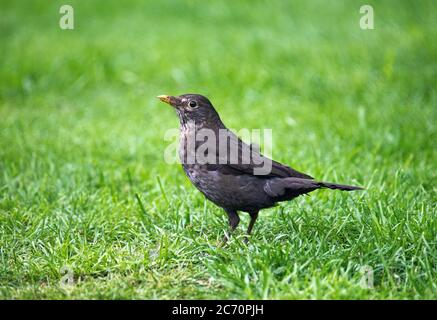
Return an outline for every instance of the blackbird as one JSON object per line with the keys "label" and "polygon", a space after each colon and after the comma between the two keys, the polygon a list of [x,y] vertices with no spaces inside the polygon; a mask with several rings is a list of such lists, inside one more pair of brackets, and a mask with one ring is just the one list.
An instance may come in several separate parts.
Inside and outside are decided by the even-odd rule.
{"label": "blackbird", "polygon": [[[287,201],[320,188],[326,188],[347,191],[363,189],[361,187],[318,181],[306,174],[295,170],[290,167],[265,157],[254,147],[245,143],[224,125],[212,104],[206,97],[196,94],[184,94],[179,96],[158,95],[160,100],[169,104],[175,109],[180,121],[180,135],[179,156],[184,170],[189,179],[204,195],[208,199],[224,210],[228,216],[230,228],[230,234],[235,230],[240,221],[238,211],[247,212],[251,218],[247,231],[249,236],[261,209],[272,207],[278,202]],[[229,238],[225,234],[225,241]]]}

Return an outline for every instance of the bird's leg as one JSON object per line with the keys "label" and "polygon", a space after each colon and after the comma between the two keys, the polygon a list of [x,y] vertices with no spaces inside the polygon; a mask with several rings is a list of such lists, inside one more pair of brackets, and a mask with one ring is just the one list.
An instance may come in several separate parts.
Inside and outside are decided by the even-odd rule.
{"label": "bird's leg", "polygon": [[247,234],[244,240],[246,244],[248,241],[248,236],[250,235],[254,225],[257,219],[258,215],[258,211],[250,213],[250,215],[251,219],[247,230]]}
{"label": "bird's leg", "polygon": [[232,233],[237,227],[240,221],[237,211],[225,209],[226,212],[228,216],[230,228],[229,237],[227,236],[229,235],[225,235],[223,242],[223,244],[225,244]]}

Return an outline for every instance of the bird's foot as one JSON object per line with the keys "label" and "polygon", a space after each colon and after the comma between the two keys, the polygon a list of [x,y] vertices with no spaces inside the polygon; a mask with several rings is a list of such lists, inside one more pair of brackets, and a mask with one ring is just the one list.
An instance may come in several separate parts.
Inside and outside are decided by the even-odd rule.
{"label": "bird's foot", "polygon": [[227,243],[229,239],[229,236],[225,234],[225,235],[219,245],[219,247],[224,247]]}

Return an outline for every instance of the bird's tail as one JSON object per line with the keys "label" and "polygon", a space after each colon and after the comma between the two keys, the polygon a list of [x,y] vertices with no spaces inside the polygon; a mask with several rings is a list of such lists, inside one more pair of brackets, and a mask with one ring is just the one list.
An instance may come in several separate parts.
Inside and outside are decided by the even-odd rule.
{"label": "bird's tail", "polygon": [[317,182],[317,185],[322,188],[336,189],[344,191],[363,190],[365,189],[363,187],[346,185],[332,183],[326,182]]}

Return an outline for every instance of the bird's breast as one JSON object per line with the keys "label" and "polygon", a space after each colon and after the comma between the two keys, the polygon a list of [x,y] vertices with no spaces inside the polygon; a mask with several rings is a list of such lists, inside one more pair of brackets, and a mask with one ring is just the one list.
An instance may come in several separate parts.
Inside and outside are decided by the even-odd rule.
{"label": "bird's breast", "polygon": [[179,156],[181,163],[184,164],[188,163],[188,159],[194,159],[195,153],[195,149],[192,145],[192,142],[195,142],[196,128],[194,123],[189,122],[181,125],[180,130]]}
{"label": "bird's breast", "polygon": [[252,176],[246,175],[240,175],[224,174],[217,170],[208,170],[207,165],[202,165],[196,164],[190,165],[184,164],[183,167],[187,176],[197,189],[203,193],[209,200],[222,207],[227,208],[233,208],[237,210],[249,211],[255,208],[268,207],[273,204],[263,189],[265,180]]}

